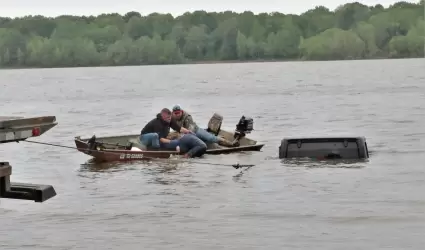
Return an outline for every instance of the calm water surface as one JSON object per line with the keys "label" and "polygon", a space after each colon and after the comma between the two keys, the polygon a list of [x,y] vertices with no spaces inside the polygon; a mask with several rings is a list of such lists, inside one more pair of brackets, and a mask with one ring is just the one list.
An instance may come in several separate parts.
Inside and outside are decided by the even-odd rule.
{"label": "calm water surface", "polygon": [[[115,249],[244,249],[423,249],[425,240],[425,59],[375,61],[233,64],[62,69],[0,70],[0,85],[1,115],[25,116],[56,115],[59,125],[36,140],[72,146],[75,135],[107,135],[137,133],[162,108],[180,104],[193,115],[199,124],[206,124],[214,112],[224,115],[224,127],[232,131],[241,115],[253,116],[255,130],[251,137],[267,144],[261,152],[205,157],[204,162],[231,164],[238,162],[257,165],[242,175],[232,167],[170,162],[93,165],[85,164],[90,157],[69,149],[26,143],[0,145],[1,160],[9,160],[13,166],[12,181],[52,184],[59,195],[42,204],[13,200],[0,200],[0,249]],[[332,164],[305,162],[282,162],[277,157],[280,140],[286,136],[323,136],[328,135],[366,135],[372,155],[369,162],[346,164]]]}

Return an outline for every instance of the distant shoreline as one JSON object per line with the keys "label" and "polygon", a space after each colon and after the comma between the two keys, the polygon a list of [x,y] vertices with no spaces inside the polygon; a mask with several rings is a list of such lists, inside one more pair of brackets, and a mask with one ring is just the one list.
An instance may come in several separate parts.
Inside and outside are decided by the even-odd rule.
{"label": "distant shoreline", "polygon": [[96,16],[77,16],[63,15],[56,18],[48,18],[40,15],[23,17],[18,19],[0,18],[0,66],[4,69],[25,69],[121,67],[140,66],[221,64],[279,62],[298,62],[313,63],[335,61],[349,61],[415,58],[423,58],[425,50],[423,42],[425,37],[424,0],[416,0],[418,3],[398,2],[386,8],[379,4],[367,5],[356,2],[346,3],[333,10],[318,5],[302,14],[264,13],[258,14],[248,11],[241,13],[229,11],[222,12],[190,11],[179,17],[159,13],[143,16],[138,12],[132,11],[122,15],[116,13],[104,14]]}
{"label": "distant shoreline", "polygon": [[420,59],[421,58],[425,59],[424,57],[417,57],[395,58],[380,58],[366,58],[356,59],[334,60],[312,60],[290,59],[281,59],[247,60],[228,60],[224,61],[218,60],[214,60],[208,61],[210,60],[190,61],[181,63],[169,64],[152,64],[130,65],[109,65],[87,66],[79,66],[57,67],[0,67],[0,70],[8,70],[31,69],[55,69],[78,68],[90,68],[113,67],[130,67],[153,66],[167,66],[176,65],[174,66],[183,65],[205,65],[212,64],[210,65],[219,64],[235,64],[258,63],[267,63],[290,62],[295,62],[299,63],[304,62],[316,62],[349,61],[359,61],[382,60]]}

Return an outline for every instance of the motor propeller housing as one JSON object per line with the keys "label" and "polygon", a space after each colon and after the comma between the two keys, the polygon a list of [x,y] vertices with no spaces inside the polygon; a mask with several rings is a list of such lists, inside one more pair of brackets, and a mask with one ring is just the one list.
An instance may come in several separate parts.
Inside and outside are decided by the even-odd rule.
{"label": "motor propeller housing", "polygon": [[237,139],[238,139],[245,136],[247,134],[251,133],[253,130],[253,119],[249,117],[242,116],[236,126],[236,128],[234,138]]}
{"label": "motor propeller housing", "polygon": [[238,124],[236,124],[236,128],[235,132],[243,135],[251,133],[254,129],[254,121],[252,118],[243,116],[239,120]]}

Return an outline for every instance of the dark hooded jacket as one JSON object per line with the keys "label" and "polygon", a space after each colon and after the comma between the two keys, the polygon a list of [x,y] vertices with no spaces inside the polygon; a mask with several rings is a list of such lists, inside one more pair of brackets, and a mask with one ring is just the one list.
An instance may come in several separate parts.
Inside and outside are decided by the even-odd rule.
{"label": "dark hooded jacket", "polygon": [[141,134],[153,133],[157,133],[159,135],[159,139],[167,137],[170,131],[170,127],[171,128],[179,133],[182,127],[178,125],[173,118],[172,118],[170,123],[168,123],[162,119],[160,112],[159,114],[158,112],[157,116],[148,123],[145,126],[141,131]]}

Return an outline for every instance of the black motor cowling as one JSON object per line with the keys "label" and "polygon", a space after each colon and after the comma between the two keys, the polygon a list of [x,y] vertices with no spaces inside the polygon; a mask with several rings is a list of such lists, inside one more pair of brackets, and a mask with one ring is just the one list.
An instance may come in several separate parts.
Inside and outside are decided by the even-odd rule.
{"label": "black motor cowling", "polygon": [[248,134],[249,133],[253,130],[253,119],[249,117],[242,116],[239,121],[237,125],[236,126],[236,131],[242,133]]}
{"label": "black motor cowling", "polygon": [[97,144],[96,140],[96,136],[94,134],[87,142],[89,150],[96,150]]}
{"label": "black motor cowling", "polygon": [[89,151],[96,151],[100,149],[105,149],[105,148],[102,144],[102,143],[96,141],[96,139],[97,139],[95,135],[93,135],[87,142]]}
{"label": "black motor cowling", "polygon": [[234,136],[235,139],[238,140],[243,137],[247,134],[251,133],[253,129],[253,119],[249,117],[242,116],[236,126],[236,128]]}

